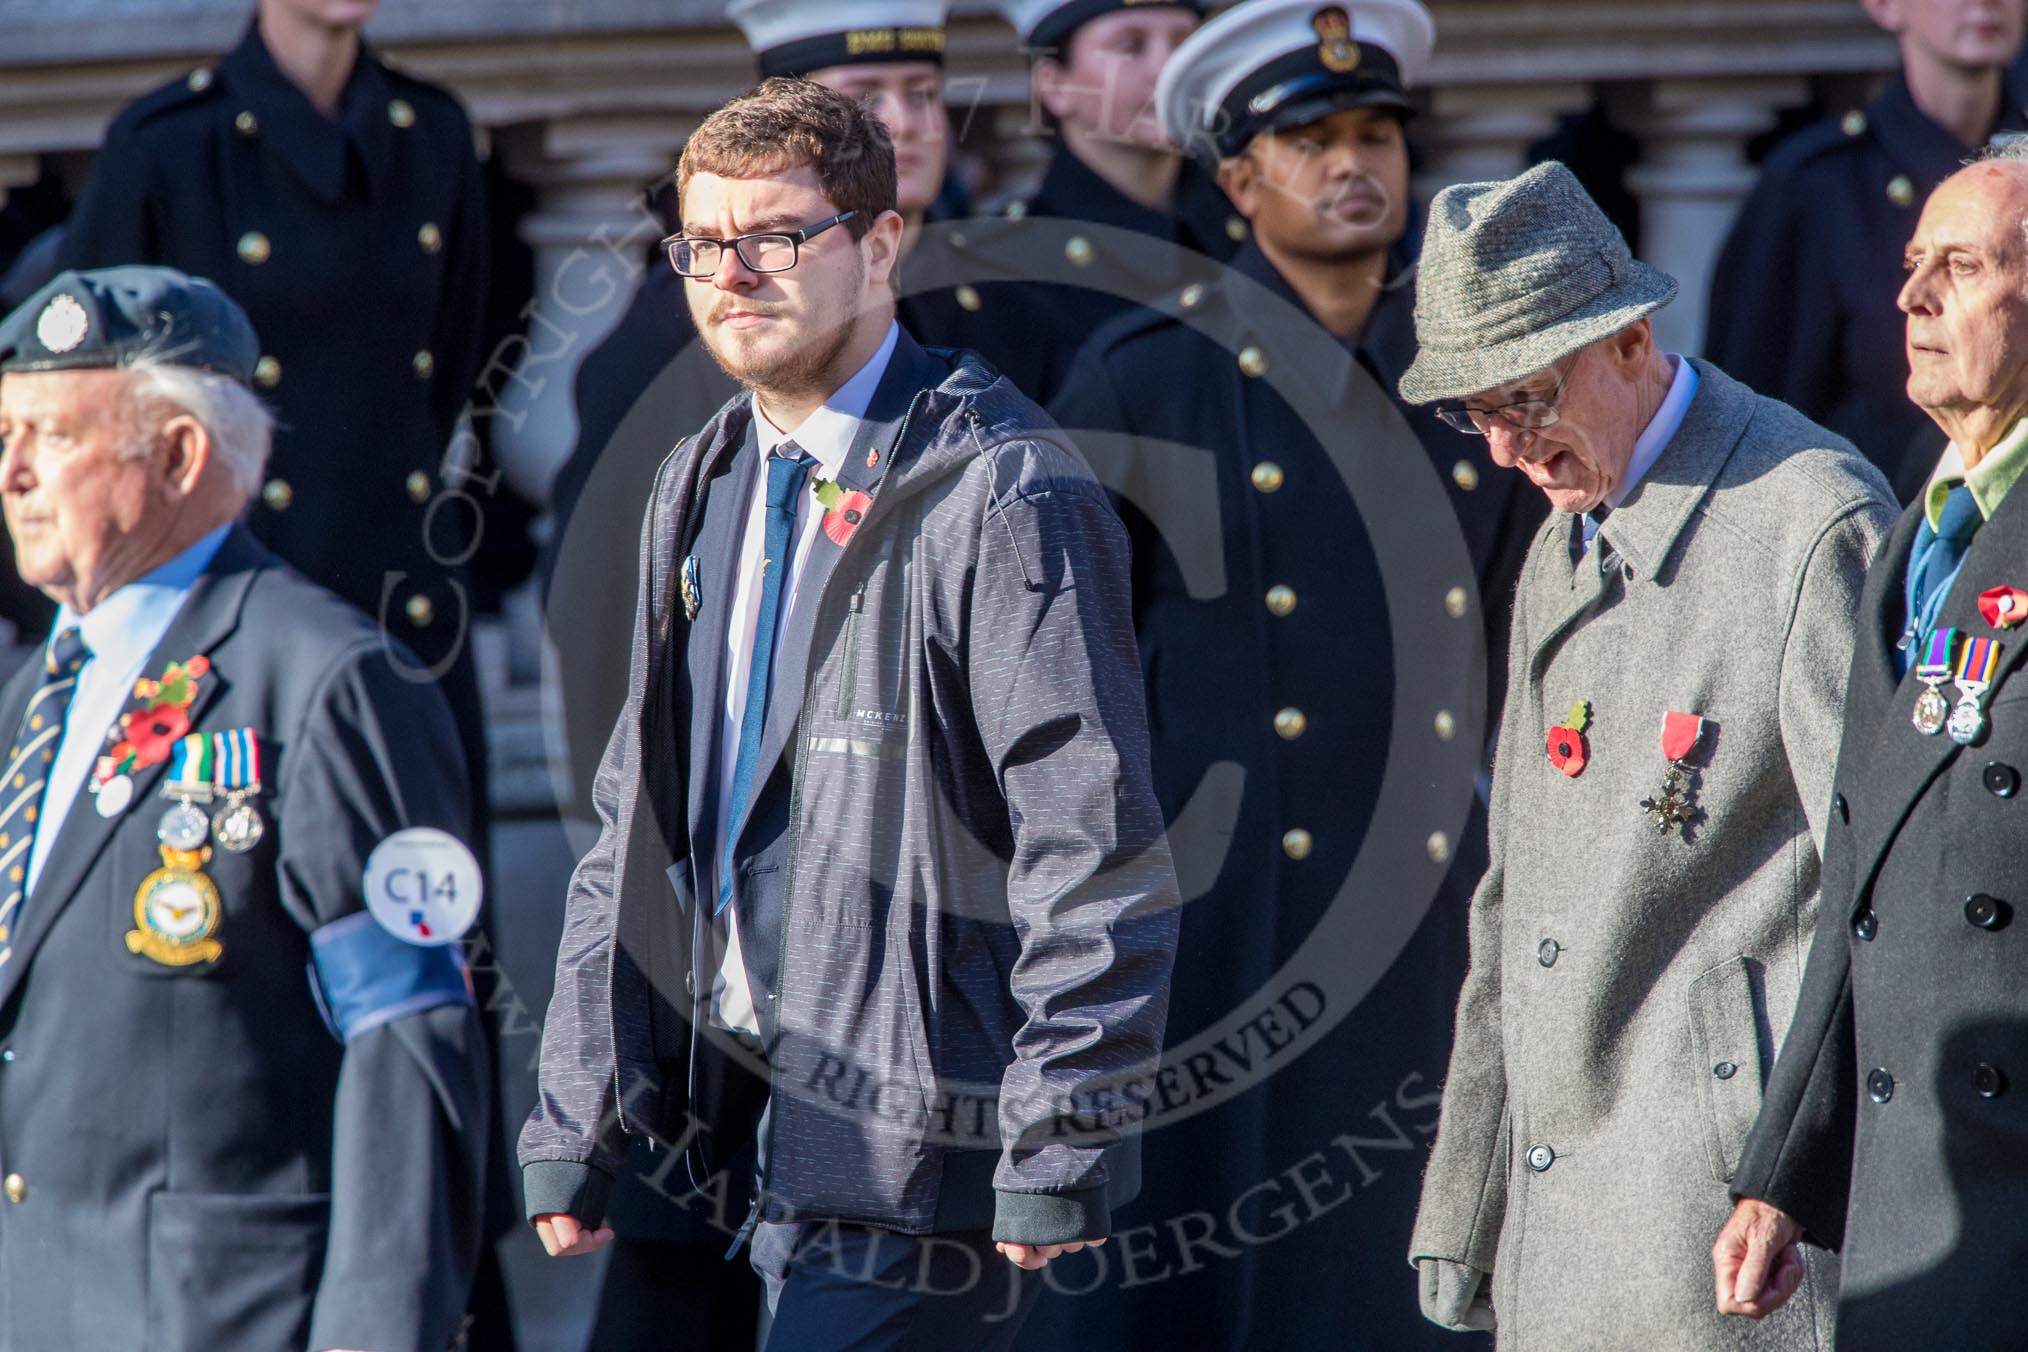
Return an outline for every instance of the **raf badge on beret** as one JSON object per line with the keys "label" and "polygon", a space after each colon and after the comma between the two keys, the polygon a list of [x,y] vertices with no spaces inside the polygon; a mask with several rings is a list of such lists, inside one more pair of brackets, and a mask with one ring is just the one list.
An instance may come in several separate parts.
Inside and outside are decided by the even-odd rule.
{"label": "raf badge on beret", "polygon": [[59,354],[73,350],[83,341],[89,329],[89,316],[78,300],[67,292],[52,298],[37,321],[37,338],[48,351]]}

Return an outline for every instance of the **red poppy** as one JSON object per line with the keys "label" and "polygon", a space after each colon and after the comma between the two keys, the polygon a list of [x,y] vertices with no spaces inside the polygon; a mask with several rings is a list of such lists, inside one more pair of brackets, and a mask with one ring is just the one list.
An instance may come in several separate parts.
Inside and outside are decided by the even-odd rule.
{"label": "red poppy", "polygon": [[2028,620],[2028,594],[2018,589],[2004,586],[1990,589],[1978,595],[1978,607],[1983,619],[1992,627],[2009,630]]}
{"label": "red poppy", "polygon": [[828,538],[841,547],[846,544],[858,527],[871,504],[871,496],[861,491],[851,491],[842,495],[823,519],[822,527]]}
{"label": "red poppy", "polygon": [[131,746],[134,765],[138,768],[155,764],[167,758],[176,741],[189,732],[190,723],[187,711],[178,704],[160,704],[141,714],[131,716],[125,727],[128,742]]}
{"label": "red poppy", "polygon": [[1588,749],[1583,733],[1566,726],[1555,726],[1549,730],[1546,750],[1551,763],[1567,777],[1577,777],[1587,765]]}

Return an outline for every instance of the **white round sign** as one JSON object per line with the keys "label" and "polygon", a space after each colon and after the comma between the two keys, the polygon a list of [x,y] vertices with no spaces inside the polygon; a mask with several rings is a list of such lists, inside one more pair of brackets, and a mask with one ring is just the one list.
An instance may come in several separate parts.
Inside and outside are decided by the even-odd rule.
{"label": "white round sign", "polygon": [[365,902],[378,923],[390,933],[407,942],[425,946],[449,945],[461,939],[478,917],[483,898],[479,866],[471,851],[453,835],[435,828],[419,827],[404,829],[382,840],[369,855],[364,882]]}

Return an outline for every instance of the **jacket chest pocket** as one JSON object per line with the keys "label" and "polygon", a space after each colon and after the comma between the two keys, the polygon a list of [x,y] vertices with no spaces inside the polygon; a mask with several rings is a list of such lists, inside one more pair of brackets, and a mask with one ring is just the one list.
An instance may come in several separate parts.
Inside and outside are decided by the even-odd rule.
{"label": "jacket chest pocket", "polygon": [[880,560],[847,595],[845,620],[841,636],[836,697],[831,712],[836,719],[873,734],[905,725],[906,660],[916,617],[910,599],[912,569],[907,554],[899,550]]}

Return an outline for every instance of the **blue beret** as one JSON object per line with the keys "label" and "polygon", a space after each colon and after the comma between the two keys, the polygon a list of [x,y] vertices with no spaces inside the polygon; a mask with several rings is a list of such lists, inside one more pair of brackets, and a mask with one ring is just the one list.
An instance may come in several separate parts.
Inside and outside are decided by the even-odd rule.
{"label": "blue beret", "polygon": [[218,372],[249,385],[259,354],[258,339],[244,310],[213,283],[166,267],[133,265],[60,273],[0,323],[0,372],[123,367],[143,358]]}

